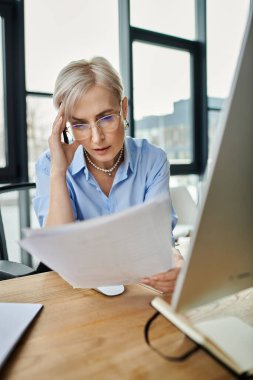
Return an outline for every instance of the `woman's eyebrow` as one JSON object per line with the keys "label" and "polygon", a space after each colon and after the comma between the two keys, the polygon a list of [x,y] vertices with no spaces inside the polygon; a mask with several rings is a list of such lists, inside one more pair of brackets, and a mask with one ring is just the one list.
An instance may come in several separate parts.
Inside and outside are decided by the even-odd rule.
{"label": "woman's eyebrow", "polygon": [[[115,112],[115,109],[111,108],[109,109],[107,109],[102,111],[95,115],[95,118],[98,119],[103,116],[107,114],[109,114]],[[85,123],[89,123],[86,119],[76,118],[78,117],[72,116],[71,118],[73,122]]]}
{"label": "woman's eyebrow", "polygon": [[96,118],[98,118],[106,114],[109,114],[115,112],[115,109],[111,108],[109,109],[104,110],[96,115]]}
{"label": "woman's eyebrow", "polygon": [[76,118],[75,116],[71,116],[71,120],[74,122],[85,123],[87,123],[87,121],[83,119]]}

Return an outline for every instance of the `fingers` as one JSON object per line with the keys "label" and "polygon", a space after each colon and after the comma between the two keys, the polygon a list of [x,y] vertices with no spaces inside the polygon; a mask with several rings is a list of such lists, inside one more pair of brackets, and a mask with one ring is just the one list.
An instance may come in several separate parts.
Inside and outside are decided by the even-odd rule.
{"label": "fingers", "polygon": [[184,259],[180,252],[177,249],[173,247],[172,250],[173,255],[175,259],[175,266],[180,268],[180,266],[181,268],[184,262]]}
{"label": "fingers", "polygon": [[63,111],[63,106],[62,103],[59,109],[58,113],[54,121],[52,128],[52,134],[56,134],[60,136],[64,129],[66,125],[66,122]]}
{"label": "fingers", "polygon": [[52,131],[48,141],[51,157],[51,176],[60,175],[65,175],[68,167],[72,161],[74,156],[75,152],[79,145],[79,143],[75,141],[74,143],[68,144],[62,141],[62,133],[66,126],[66,119],[63,110],[63,106],[61,105],[52,127]]}
{"label": "fingers", "polygon": [[141,282],[142,283],[149,286],[153,287],[158,290],[164,292],[173,292],[174,290],[177,278],[180,271],[180,268],[174,268],[166,272],[160,273],[150,277],[142,279]]}
{"label": "fingers", "polygon": [[70,144],[64,144],[64,146],[65,154],[68,156],[68,155],[71,156],[67,158],[69,158],[70,161],[72,156],[73,159],[73,157],[75,152],[79,146],[81,144],[77,141],[74,141]]}
{"label": "fingers", "polygon": [[172,250],[173,255],[175,259],[175,267],[166,272],[156,274],[156,275],[149,277],[147,277],[141,280],[141,283],[145,284],[165,293],[167,292],[172,293],[174,290],[176,284],[177,278],[184,261],[183,257],[180,253],[179,251],[174,248]]}

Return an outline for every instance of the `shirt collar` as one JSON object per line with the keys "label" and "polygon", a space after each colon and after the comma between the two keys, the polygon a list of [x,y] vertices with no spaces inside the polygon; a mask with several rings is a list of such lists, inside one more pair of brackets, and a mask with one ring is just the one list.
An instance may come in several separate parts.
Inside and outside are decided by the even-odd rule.
{"label": "shirt collar", "polygon": [[81,144],[77,149],[75,153],[72,161],[69,167],[69,171],[70,171],[73,176],[83,169],[85,170],[85,174],[89,173],[88,172],[86,163],[83,150],[83,146]]}
{"label": "shirt collar", "polygon": [[130,141],[126,136],[124,144],[124,154],[125,152],[124,159],[124,166],[126,169],[127,171],[128,167],[130,168],[133,173],[134,169],[134,160],[133,153],[135,152],[132,152],[129,142]]}

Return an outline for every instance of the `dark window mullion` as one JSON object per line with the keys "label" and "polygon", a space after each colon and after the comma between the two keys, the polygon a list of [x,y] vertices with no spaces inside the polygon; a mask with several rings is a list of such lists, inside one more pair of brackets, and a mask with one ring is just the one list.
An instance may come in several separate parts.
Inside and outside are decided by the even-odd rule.
{"label": "dark window mullion", "polygon": [[168,35],[144,29],[133,27],[131,27],[131,36],[132,42],[137,41],[144,42],[148,43],[162,46],[167,47],[180,49],[192,52],[196,49],[196,41],[193,41],[170,35]]}
{"label": "dark window mullion", "polygon": [[2,30],[2,44],[3,52],[2,50],[3,62],[3,93],[4,129],[5,144],[6,166],[1,168],[0,169],[0,182],[8,182],[15,174],[15,150],[12,149],[14,142],[14,137],[12,131],[8,128],[9,124],[13,123],[12,119],[13,115],[13,103],[11,93],[12,86],[13,82],[12,73],[12,55],[13,37],[13,33],[11,28],[13,8],[11,4],[1,4],[0,9],[0,15],[3,21]]}
{"label": "dark window mullion", "polygon": [[0,4],[0,14],[4,21],[4,87],[5,117],[6,144],[7,158],[7,166],[0,169],[0,183],[19,182],[28,180],[28,160],[27,147],[26,124],[25,86],[24,48],[24,23],[23,0],[18,1],[10,0]]}
{"label": "dark window mullion", "polygon": [[218,107],[207,107],[207,111],[214,111],[218,112],[222,111],[222,108]]}
{"label": "dark window mullion", "polygon": [[26,96],[31,96],[46,97],[51,97],[54,95],[51,93],[44,92],[32,91],[26,91]]}
{"label": "dark window mullion", "polygon": [[197,21],[196,25],[197,33],[197,38],[199,46],[198,53],[198,62],[196,66],[195,78],[196,94],[196,104],[195,115],[196,119],[195,130],[195,138],[196,150],[195,148],[197,163],[197,169],[196,174],[202,175],[204,172],[206,167],[208,156],[208,132],[207,109],[207,79],[206,56],[206,0],[196,0],[196,16]]}

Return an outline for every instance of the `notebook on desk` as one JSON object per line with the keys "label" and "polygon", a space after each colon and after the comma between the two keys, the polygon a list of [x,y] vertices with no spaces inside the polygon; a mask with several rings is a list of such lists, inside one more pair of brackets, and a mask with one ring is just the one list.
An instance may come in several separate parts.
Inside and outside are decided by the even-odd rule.
{"label": "notebook on desk", "polygon": [[150,302],[154,308],[160,312],[163,316],[169,320],[186,335],[195,342],[212,354],[228,367],[232,369],[236,373],[242,375],[242,374],[253,375],[253,327],[236,317],[231,316],[212,318],[211,319],[194,323],[184,316],[184,315],[176,313],[170,305],[166,301],[159,297],[157,297]]}
{"label": "notebook on desk", "polygon": [[42,307],[44,305],[38,304],[30,304],[8,303],[0,303],[0,363],[0,370],[3,365],[10,354],[30,324]]}

